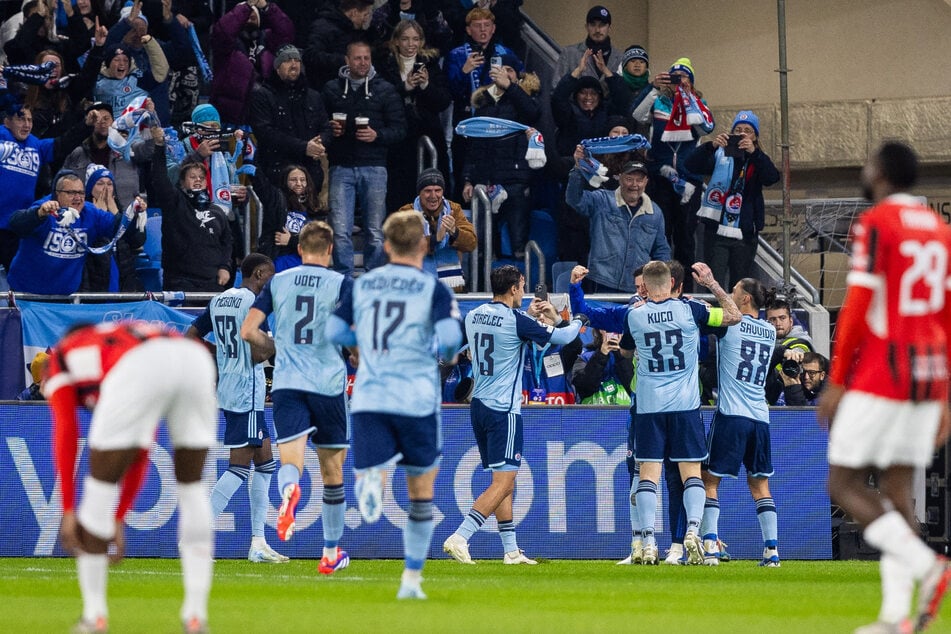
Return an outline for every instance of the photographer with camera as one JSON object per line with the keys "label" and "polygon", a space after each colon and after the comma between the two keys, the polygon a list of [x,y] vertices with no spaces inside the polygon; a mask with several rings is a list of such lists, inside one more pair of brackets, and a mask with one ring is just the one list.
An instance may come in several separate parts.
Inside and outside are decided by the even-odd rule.
{"label": "photographer with camera", "polygon": [[787,351],[789,356],[783,361],[780,375],[784,388],[775,405],[780,406],[815,406],[822,390],[825,385],[825,380],[829,365],[829,360],[817,352],[804,352],[794,349]]}
{"label": "photographer with camera", "polygon": [[814,351],[811,338],[801,325],[794,322],[790,305],[785,299],[777,299],[766,306],[766,319],[775,327],[777,334],[776,343],[770,363],[770,368],[766,383],[766,397],[769,405],[777,405],[788,385],[799,383],[800,365],[805,353]]}

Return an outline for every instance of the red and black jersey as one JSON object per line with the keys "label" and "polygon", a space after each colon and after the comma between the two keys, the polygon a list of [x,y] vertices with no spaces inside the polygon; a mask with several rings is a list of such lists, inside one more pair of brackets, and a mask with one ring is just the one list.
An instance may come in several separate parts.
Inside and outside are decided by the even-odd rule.
{"label": "red and black jersey", "polygon": [[835,353],[830,375],[832,382],[851,389],[897,400],[914,401],[933,400],[945,402],[948,397],[948,347],[951,327],[951,229],[930,209],[909,195],[897,194],[887,198],[867,211],[853,228],[853,255],[846,298],[837,326]]}
{"label": "red and black jersey", "polygon": [[[75,470],[79,432],[77,409],[80,405],[92,410],[97,402],[102,381],[125,354],[145,341],[158,337],[180,337],[180,333],[169,328],[138,321],[127,321],[83,327],[67,334],[50,353],[44,392],[51,409],[53,421],[53,445],[56,468],[62,483],[63,511],[71,511],[75,504]],[[142,451],[136,463],[126,477],[117,516],[121,517],[130,506],[144,474],[148,452]]]}

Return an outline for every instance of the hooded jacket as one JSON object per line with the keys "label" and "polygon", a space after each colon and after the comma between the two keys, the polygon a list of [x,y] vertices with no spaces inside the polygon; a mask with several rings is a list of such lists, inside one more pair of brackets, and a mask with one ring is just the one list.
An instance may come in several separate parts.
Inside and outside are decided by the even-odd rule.
{"label": "hooded jacket", "polygon": [[[406,134],[406,123],[403,104],[395,88],[377,75],[376,71],[372,66],[365,80],[354,80],[350,78],[349,66],[342,66],[339,71],[338,78],[325,84],[322,95],[327,112],[343,112],[347,114],[344,136],[331,138],[328,148],[328,159],[331,166],[359,167],[372,166],[385,166],[388,147],[402,140]],[[371,143],[359,142],[355,136],[355,119],[359,116],[368,117],[370,127],[377,132],[377,138]]]}

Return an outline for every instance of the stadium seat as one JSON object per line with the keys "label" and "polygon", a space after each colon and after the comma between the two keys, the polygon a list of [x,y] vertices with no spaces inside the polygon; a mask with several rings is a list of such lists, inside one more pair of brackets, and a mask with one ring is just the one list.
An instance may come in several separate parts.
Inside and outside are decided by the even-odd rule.
{"label": "stadium seat", "polygon": [[560,272],[554,279],[553,292],[558,293],[569,293],[571,270]]}
{"label": "stadium seat", "polygon": [[162,219],[161,215],[153,215],[149,214],[146,227],[146,240],[136,262],[136,269],[145,290],[151,292],[157,292],[162,290],[162,249],[161,244],[162,234],[161,227]]}
{"label": "stadium seat", "polygon": [[[551,279],[553,280],[554,284],[553,288],[554,292],[568,292],[568,280],[570,280],[570,272],[578,263],[574,261],[562,261],[552,263],[551,268]],[[559,291],[559,280],[564,272],[569,274],[564,284],[563,288]]]}

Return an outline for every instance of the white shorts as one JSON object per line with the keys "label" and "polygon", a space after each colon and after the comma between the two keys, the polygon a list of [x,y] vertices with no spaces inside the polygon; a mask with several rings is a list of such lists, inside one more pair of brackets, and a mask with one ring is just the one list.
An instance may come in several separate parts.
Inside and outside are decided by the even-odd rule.
{"label": "white shorts", "polygon": [[102,382],[99,399],[93,414],[88,436],[89,448],[108,450],[138,447],[151,447],[160,419],[166,419],[172,446],[184,448],[208,448],[215,443],[218,420],[214,360],[203,347],[188,339],[159,337],[145,342],[126,353],[108,373]]}
{"label": "white shorts", "polygon": [[885,468],[895,465],[926,467],[931,463],[934,452],[934,443],[940,420],[943,404],[933,401],[913,402],[888,399],[866,393],[850,391],[842,397],[830,432],[828,458],[830,465],[852,468],[874,467]]}

